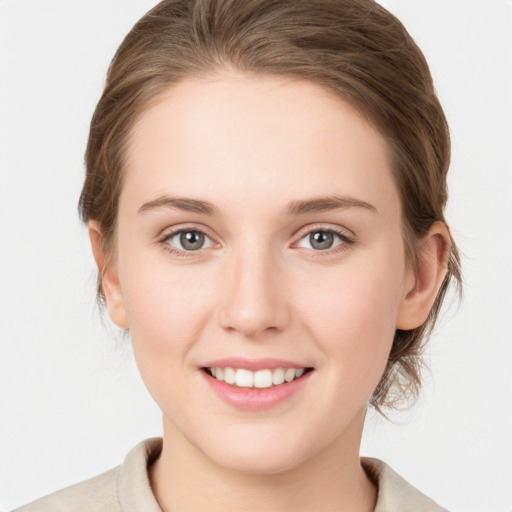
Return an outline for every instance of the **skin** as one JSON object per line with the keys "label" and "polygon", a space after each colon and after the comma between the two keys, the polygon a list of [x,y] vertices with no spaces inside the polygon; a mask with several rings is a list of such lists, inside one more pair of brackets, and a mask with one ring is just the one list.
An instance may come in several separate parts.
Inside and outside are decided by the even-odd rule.
{"label": "skin", "polygon": [[[214,77],[191,79],[170,88],[139,117],[128,140],[126,174],[120,200],[115,249],[104,272],[103,285],[110,317],[117,325],[130,331],[135,355],[144,383],[163,412],[164,438],[163,453],[151,469],[151,483],[163,511],[210,510],[309,510],[372,511],[376,501],[376,490],[361,467],[358,454],[367,403],[384,370],[396,328],[412,329],[425,321],[445,273],[448,239],[445,225],[436,222],[419,247],[419,265],[414,269],[405,261],[399,194],[392,178],[385,139],[349,105],[315,83],[272,77],[250,77],[226,71]],[[276,358],[296,361],[314,369],[301,390],[277,406],[261,411],[241,410],[223,402],[208,387],[201,368],[208,361],[225,357]],[[367,204],[300,213],[286,212],[291,202],[334,196],[348,198]],[[203,248],[186,252],[171,232],[181,229],[198,230],[207,234]],[[164,204],[172,196],[209,202],[216,214],[187,211]],[[95,221],[88,222],[95,259],[102,270],[109,255],[102,253],[101,230]],[[310,233],[335,231],[332,248],[321,250],[311,245]]]}

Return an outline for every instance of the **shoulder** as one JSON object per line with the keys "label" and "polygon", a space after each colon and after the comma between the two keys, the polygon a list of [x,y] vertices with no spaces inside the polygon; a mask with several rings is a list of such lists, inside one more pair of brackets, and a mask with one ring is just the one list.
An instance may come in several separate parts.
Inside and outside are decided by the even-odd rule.
{"label": "shoulder", "polygon": [[363,468],[378,487],[378,497],[375,512],[408,512],[413,509],[416,512],[447,512],[447,511],[410,484],[385,463],[378,459],[363,457],[361,461]]}
{"label": "shoulder", "polygon": [[71,486],[56,492],[22,507],[13,512],[67,512],[83,510],[88,510],[96,512],[101,512],[105,511],[114,512],[121,511],[118,501],[117,484],[119,478],[120,466],[107,472],[85,481]]}
{"label": "shoulder", "polygon": [[158,456],[161,450],[162,441],[158,437],[144,441],[131,450],[122,465],[88,480],[71,486],[37,500],[14,511],[15,512],[120,512],[128,510],[143,510],[147,512],[161,512],[152,493],[148,473],[148,467]]}

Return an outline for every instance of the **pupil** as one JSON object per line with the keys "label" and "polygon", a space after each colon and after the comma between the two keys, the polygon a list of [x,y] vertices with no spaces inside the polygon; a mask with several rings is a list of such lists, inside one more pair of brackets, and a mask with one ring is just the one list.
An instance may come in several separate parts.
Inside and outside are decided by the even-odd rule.
{"label": "pupil", "polygon": [[310,235],[310,242],[312,247],[319,250],[325,250],[331,247],[333,243],[334,238],[333,234],[328,232],[322,231],[318,231]]}
{"label": "pupil", "polygon": [[204,235],[201,233],[193,231],[189,231],[187,232],[183,232],[180,237],[180,242],[183,248],[190,250],[197,250],[201,248],[204,242]]}

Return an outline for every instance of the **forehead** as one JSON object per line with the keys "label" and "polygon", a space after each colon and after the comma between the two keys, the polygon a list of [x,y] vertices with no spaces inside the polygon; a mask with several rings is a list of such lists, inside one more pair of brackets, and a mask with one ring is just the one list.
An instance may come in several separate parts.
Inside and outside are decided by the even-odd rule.
{"label": "forehead", "polygon": [[349,104],[324,87],[307,81],[280,77],[249,76],[227,72],[223,75],[186,80],[171,87],[158,97],[138,118],[128,139],[126,159],[126,192],[142,201],[153,195],[171,192],[193,197],[212,198],[213,202],[237,196],[258,199],[264,204],[272,200],[293,200],[300,196],[324,195],[335,190],[340,194],[358,196],[363,201],[384,203],[387,199],[398,203],[397,192],[390,173],[387,143],[375,128]]}

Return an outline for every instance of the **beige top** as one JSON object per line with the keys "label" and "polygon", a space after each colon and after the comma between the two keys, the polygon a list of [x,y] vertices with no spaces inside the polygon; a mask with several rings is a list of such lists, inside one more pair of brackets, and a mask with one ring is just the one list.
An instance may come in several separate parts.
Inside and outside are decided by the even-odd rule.
{"label": "beige top", "polygon": [[[140,443],[130,451],[122,465],[100,475],[49,495],[18,509],[13,512],[162,512],[152,492],[147,469],[159,455],[162,447],[162,438],[152,438]],[[362,465],[378,487],[378,499],[375,512],[447,512],[409,484],[382,461],[371,458],[362,458]]]}

